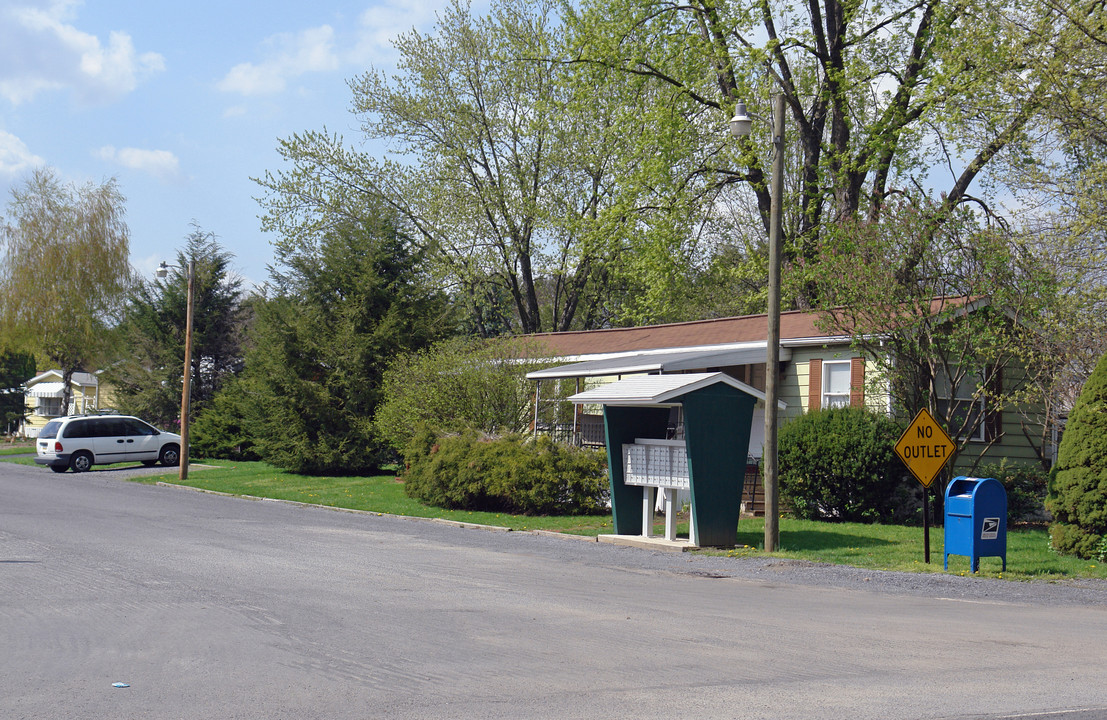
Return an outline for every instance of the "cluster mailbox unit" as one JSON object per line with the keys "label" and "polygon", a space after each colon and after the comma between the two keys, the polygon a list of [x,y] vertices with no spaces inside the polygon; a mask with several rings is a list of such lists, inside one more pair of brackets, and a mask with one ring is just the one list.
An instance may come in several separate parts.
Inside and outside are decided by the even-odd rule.
{"label": "cluster mailbox unit", "polygon": [[996,479],[960,476],[953,479],[948,485],[945,496],[944,569],[948,570],[949,554],[969,556],[971,572],[978,572],[980,556],[997,556],[1002,558],[1004,572],[1006,568],[1007,527],[1007,499],[1005,489]]}
{"label": "cluster mailbox unit", "polygon": [[[754,407],[758,400],[765,401],[763,393],[721,372],[640,376],[624,379],[569,397],[574,404],[602,404],[615,536],[651,537],[655,494],[660,489],[665,495],[666,526],[665,540],[676,542],[674,496],[677,490],[687,489],[690,499],[689,546],[730,547],[737,543],[737,527]],[[666,438],[670,408],[681,407],[683,417],[684,439]]]}
{"label": "cluster mailbox unit", "polygon": [[647,537],[652,528],[655,503],[654,493],[659,489],[664,493],[665,539],[671,541],[677,540],[674,500],[677,490],[690,490],[690,478],[685,441],[679,440],[636,438],[633,443],[622,445],[624,484],[643,487],[643,528]]}

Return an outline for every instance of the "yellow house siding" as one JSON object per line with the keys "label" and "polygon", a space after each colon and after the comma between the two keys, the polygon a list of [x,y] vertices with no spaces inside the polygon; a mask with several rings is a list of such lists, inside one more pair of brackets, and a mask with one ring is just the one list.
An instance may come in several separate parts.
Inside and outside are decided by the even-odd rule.
{"label": "yellow house siding", "polygon": [[[792,357],[782,382],[781,397],[789,406],[783,418],[788,419],[812,410],[809,393],[811,379],[811,360],[831,361],[850,360],[861,355],[846,346],[797,348],[792,350]],[[865,405],[871,404],[868,379],[872,373],[872,363],[865,363],[866,384],[865,391]]]}
{"label": "yellow house siding", "polygon": [[[58,414],[43,415],[36,412],[40,406],[40,399],[25,393],[25,407],[28,414],[23,426],[23,434],[29,436],[37,436],[38,432],[52,419],[70,414],[93,413],[112,406],[112,394],[109,386],[102,384],[95,386],[74,384],[69,408],[58,408]],[[27,386],[27,391],[31,391],[34,387],[42,382],[60,382],[62,377],[49,371],[40,376],[41,380],[37,383]]]}
{"label": "yellow house siding", "polygon": [[808,364],[807,360],[797,361],[797,353],[793,352],[792,360],[786,365],[785,370],[778,385],[778,398],[786,403],[787,407],[779,416],[781,422],[785,422],[800,415],[807,410],[806,391],[808,384]]}

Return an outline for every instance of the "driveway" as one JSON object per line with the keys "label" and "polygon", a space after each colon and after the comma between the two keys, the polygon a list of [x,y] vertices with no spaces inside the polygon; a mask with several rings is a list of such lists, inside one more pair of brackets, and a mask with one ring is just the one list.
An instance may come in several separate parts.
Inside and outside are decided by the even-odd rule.
{"label": "driveway", "polygon": [[693,557],[535,535],[459,528],[431,522],[246,500],[125,482],[112,472],[56,475],[43,468],[0,464],[0,718],[564,718],[681,717],[734,718],[1099,718],[1107,716],[1107,684],[1102,677],[1107,624],[1107,590],[1103,583],[1031,584],[948,576],[874,572],[776,560]]}

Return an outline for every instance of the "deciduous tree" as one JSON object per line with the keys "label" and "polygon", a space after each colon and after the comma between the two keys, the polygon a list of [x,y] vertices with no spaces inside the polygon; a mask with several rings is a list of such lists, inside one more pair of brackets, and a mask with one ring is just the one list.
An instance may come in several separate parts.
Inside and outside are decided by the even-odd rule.
{"label": "deciduous tree", "polygon": [[[987,172],[1001,154],[1024,158],[1037,138],[1027,129],[1064,87],[1062,70],[1068,58],[1066,46],[1050,40],[1069,30],[1067,18],[1022,0],[903,0],[870,4],[828,0],[797,4],[764,0],[748,4],[710,0],[672,3],[665,0],[587,0],[571,19],[579,60],[602,65],[632,77],[644,77],[703,110],[691,128],[709,148],[689,182],[721,192],[712,209],[724,207],[730,186],[747,189],[767,230],[770,202],[766,171],[771,151],[767,130],[738,143],[726,135],[725,124],[740,99],[753,109],[769,107],[768,95],[781,92],[786,104],[788,145],[785,211],[785,253],[787,262],[816,258],[823,228],[841,220],[878,218],[888,198],[926,186],[942,199],[931,209],[939,223],[958,205],[975,201],[989,212]],[[760,252],[759,241],[739,222],[720,228],[755,263]],[[909,254],[888,259],[907,272],[921,259]],[[813,301],[813,288],[795,285],[795,303]]]}
{"label": "deciduous tree", "polygon": [[21,186],[13,189],[3,233],[3,263],[0,267],[0,334],[7,345],[40,354],[59,367],[63,375],[62,411],[70,405],[72,373],[91,367],[113,353],[116,346],[112,330],[133,277],[129,262],[129,233],[124,221],[125,201],[113,178],[100,184],[91,183],[78,187],[63,184],[51,169],[39,169]]}
{"label": "deciduous tree", "polygon": [[[860,219],[842,223],[826,233],[821,253],[798,280],[817,286],[827,328],[851,337],[868,362],[867,374],[878,379],[878,385],[865,391],[890,394],[892,406],[907,417],[926,407],[957,443],[951,463],[977,439],[970,447],[981,454],[1004,437],[1001,413],[1043,400],[1030,390],[1037,376],[1053,371],[1037,342],[1041,327],[1057,309],[1058,289],[1055,276],[1006,231],[978,228],[974,218],[962,208],[936,227],[933,209],[899,201],[889,204],[878,223]],[[920,260],[908,274],[895,259],[916,253]],[[1040,453],[1048,453],[1048,444],[1034,447]]]}
{"label": "deciduous tree", "polygon": [[[349,83],[365,139],[389,143],[389,155],[378,160],[346,146],[340,137],[323,131],[299,134],[281,143],[280,150],[293,169],[263,177],[265,224],[291,243],[311,224],[341,214],[341,204],[358,196],[382,196],[422,247],[454,299],[466,309],[475,332],[487,336],[507,330],[526,333],[594,327],[624,320],[654,319],[674,311],[674,291],[696,254],[695,219],[684,186],[698,152],[683,129],[687,119],[679,113],[655,111],[671,99],[647,82],[613,77],[602,68],[566,63],[564,31],[553,0],[496,0],[486,17],[477,17],[459,0],[442,12],[435,34],[406,33],[397,40],[400,73],[392,77],[371,69]],[[319,214],[328,197],[340,204]]]}

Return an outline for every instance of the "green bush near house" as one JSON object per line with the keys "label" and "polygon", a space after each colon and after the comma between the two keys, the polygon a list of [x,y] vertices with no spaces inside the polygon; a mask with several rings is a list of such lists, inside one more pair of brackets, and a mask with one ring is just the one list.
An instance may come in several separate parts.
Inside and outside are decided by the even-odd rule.
{"label": "green bush near house", "polygon": [[1103,541],[1107,534],[1107,355],[1103,355],[1088,378],[1071,412],[1058,452],[1058,458],[1050,484],[1046,506],[1054,518],[1049,531],[1053,547],[1059,552],[1087,559],[1098,558]]}
{"label": "green bush near house", "polygon": [[475,510],[533,515],[563,515],[603,513],[607,511],[608,487],[604,455],[600,452],[559,445],[544,437],[534,438],[519,434],[492,437],[471,429],[448,435],[422,426],[403,452],[407,468],[404,477],[406,493],[411,497],[442,508]]}
{"label": "green bush near house", "polygon": [[521,432],[534,420],[533,387],[526,379],[526,373],[549,365],[548,361],[531,359],[542,355],[543,350],[524,338],[490,342],[464,338],[452,338],[416,352],[404,353],[393,359],[383,376],[381,387],[381,401],[375,412],[374,427],[378,435],[398,453],[402,453],[421,425],[475,428],[488,433]]}
{"label": "green bush near house", "polygon": [[994,478],[1002,484],[1007,494],[1008,518],[1010,522],[1042,522],[1045,517],[1045,503],[1048,486],[1049,474],[1036,465],[1012,463],[1005,460],[1001,462],[979,466],[974,472],[977,477]]}
{"label": "green bush near house", "polygon": [[846,407],[814,410],[795,419],[780,429],[778,440],[779,472],[781,491],[797,518],[858,522],[877,522],[891,519],[900,503],[906,470],[894,451],[894,446],[902,431],[894,421],[885,416],[862,409]]}

